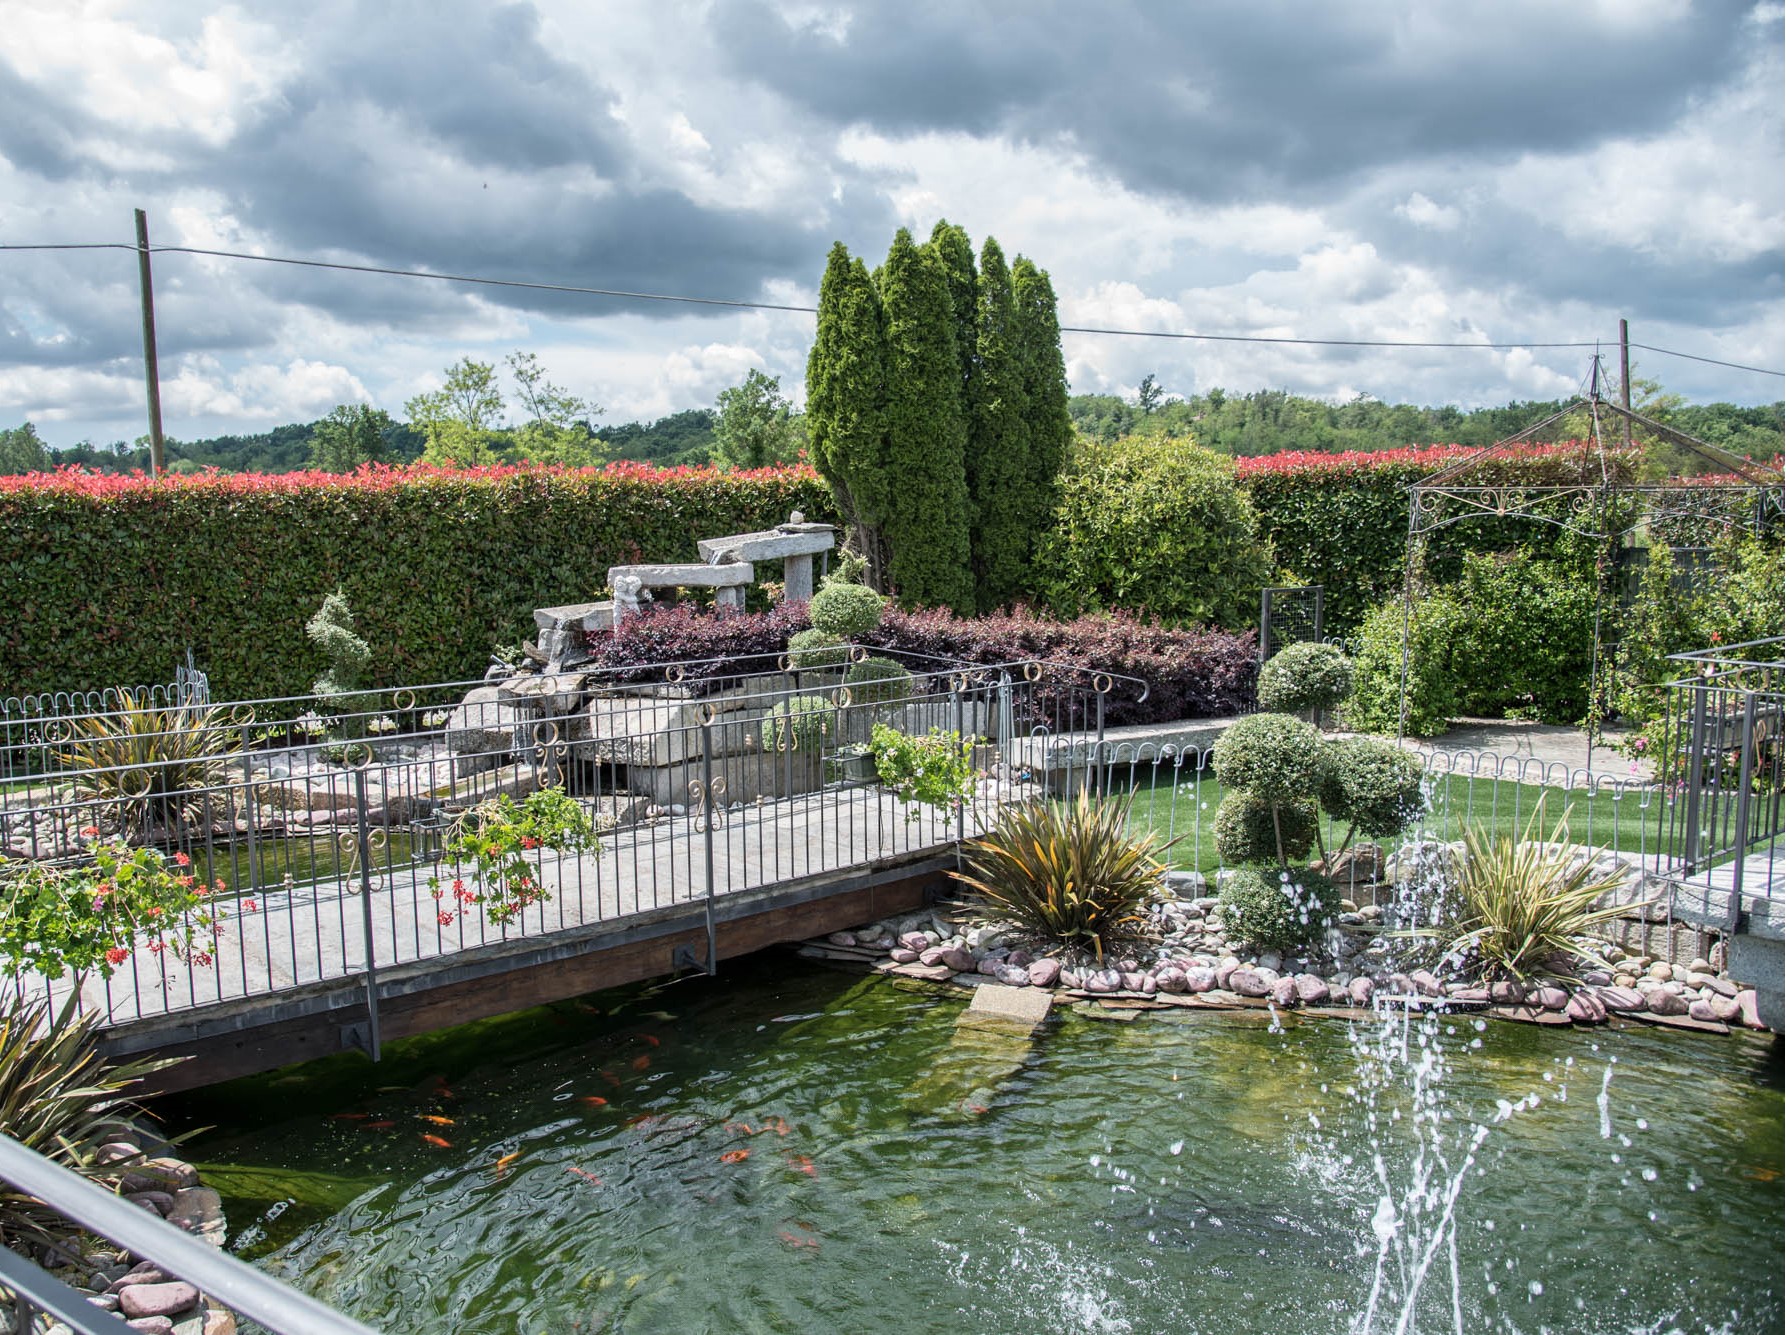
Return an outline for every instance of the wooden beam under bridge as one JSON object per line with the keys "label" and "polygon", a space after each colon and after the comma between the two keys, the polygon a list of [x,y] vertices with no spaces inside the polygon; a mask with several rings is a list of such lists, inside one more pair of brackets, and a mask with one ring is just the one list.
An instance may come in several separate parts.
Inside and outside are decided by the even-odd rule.
{"label": "wooden beam under bridge", "polygon": [[[379,971],[377,993],[379,1041],[412,1036],[682,971],[678,956],[707,959],[706,902],[696,901],[540,937],[520,939]],[[149,1056],[183,1059],[146,1080],[144,1095],[193,1089],[367,1046],[371,1015],[363,978],[323,982],[265,997],[239,999],[119,1025],[103,1032],[101,1051],[113,1060]],[[946,890],[954,855],[931,855],[915,862],[825,875],[714,900],[714,954],[719,961],[920,909]]]}

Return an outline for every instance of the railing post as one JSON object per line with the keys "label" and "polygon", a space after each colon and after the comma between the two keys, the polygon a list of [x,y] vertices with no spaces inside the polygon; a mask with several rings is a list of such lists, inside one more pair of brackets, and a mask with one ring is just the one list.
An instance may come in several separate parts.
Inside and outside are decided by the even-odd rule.
{"label": "railing post", "polygon": [[1735,860],[1732,871],[1732,883],[1726,923],[1727,934],[1735,934],[1742,925],[1742,900],[1745,862],[1750,839],[1749,823],[1756,743],[1757,694],[1745,691],[1744,719],[1741,734],[1741,754],[1735,816]]}
{"label": "railing post", "polygon": [[1682,871],[1689,874],[1696,870],[1700,854],[1699,820],[1704,767],[1704,749],[1708,687],[1702,683],[1692,685],[1692,706],[1689,730],[1688,761],[1686,777],[1686,843],[1682,858]]}
{"label": "railing post", "polygon": [[[966,739],[962,688],[965,684],[965,677],[960,673],[951,673],[950,685],[955,737],[958,745]],[[958,845],[966,839],[966,801],[957,803],[956,816],[956,837]]]}
{"label": "railing post", "polygon": [[713,712],[711,707],[703,707],[701,715],[703,823],[704,830],[705,922],[707,942],[706,972],[711,977],[717,972],[716,931],[714,912],[716,885],[716,870],[714,844],[713,748],[712,725]]}
{"label": "railing post", "polygon": [[365,781],[365,768],[357,765],[353,770],[355,793],[356,821],[365,962],[365,981],[368,1011],[367,1049],[374,1063],[381,1060],[377,971],[375,961],[370,869],[371,847]]}

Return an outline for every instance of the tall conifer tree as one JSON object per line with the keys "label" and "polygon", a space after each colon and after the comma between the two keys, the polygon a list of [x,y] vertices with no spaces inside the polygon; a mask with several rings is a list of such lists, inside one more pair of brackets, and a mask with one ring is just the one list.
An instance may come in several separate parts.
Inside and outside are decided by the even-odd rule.
{"label": "tall conifer tree", "polygon": [[959,388],[961,375],[947,270],[934,252],[917,246],[903,227],[896,236],[880,275],[886,350],[886,514],[882,527],[889,551],[888,577],[900,600],[917,605],[946,605],[964,614],[974,611],[975,599],[971,574],[965,465],[966,427]]}
{"label": "tall conifer tree", "polygon": [[807,417],[812,461],[832,487],[853,529],[857,548],[869,560],[869,579],[878,587],[885,587],[887,556],[881,528],[887,516],[887,484],[885,446],[886,361],[879,295],[861,259],[852,259],[842,242],[833,245],[820,289],[816,336],[807,367]]}
{"label": "tall conifer tree", "polygon": [[971,411],[971,386],[977,360],[977,278],[971,241],[964,229],[943,219],[935,225],[927,247],[940,263],[944,271],[953,317],[956,351],[961,370],[960,381],[963,411]]}
{"label": "tall conifer tree", "polygon": [[1015,360],[1013,291],[1006,262],[997,241],[988,237],[981,252],[975,327],[976,355],[970,387],[970,422],[966,472],[973,516],[972,555],[980,611],[991,611],[1029,592],[1027,577],[1038,517],[1029,512],[1033,485],[1029,473],[1030,436],[1023,376]]}
{"label": "tall conifer tree", "polygon": [[1013,303],[1012,338],[1015,363],[1022,390],[1029,439],[1024,508],[1033,554],[1035,541],[1049,528],[1056,498],[1059,474],[1065,465],[1073,437],[1055,294],[1048,275],[1021,255],[1012,264]]}

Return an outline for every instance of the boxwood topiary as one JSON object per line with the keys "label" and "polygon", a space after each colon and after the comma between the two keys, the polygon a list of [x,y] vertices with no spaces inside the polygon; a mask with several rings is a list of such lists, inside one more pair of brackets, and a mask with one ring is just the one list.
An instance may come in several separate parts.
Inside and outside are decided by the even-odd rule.
{"label": "boxwood topiary", "polygon": [[1352,665],[1342,650],[1336,646],[1315,642],[1303,642],[1286,646],[1261,667],[1257,685],[1259,708],[1271,712],[1297,714],[1333,709],[1351,693],[1353,678]]}
{"label": "boxwood topiary", "polygon": [[[1315,842],[1319,813],[1314,801],[1304,800],[1274,806],[1253,794],[1242,790],[1229,794],[1218,807],[1213,824],[1217,852],[1224,862],[1233,865],[1255,862],[1278,862],[1278,838],[1281,833],[1284,858],[1291,859],[1305,857]],[[1276,827],[1273,821],[1273,809],[1278,813]]]}
{"label": "boxwood topiary", "polygon": [[1248,868],[1233,873],[1224,884],[1219,895],[1225,931],[1232,942],[1262,950],[1292,951],[1315,942],[1338,916],[1340,895],[1329,878],[1310,869],[1264,871]]}
{"label": "boxwood topiary", "polygon": [[1217,779],[1228,789],[1242,788],[1268,803],[1291,803],[1305,798],[1315,790],[1326,759],[1321,734],[1307,723],[1285,714],[1263,713],[1242,718],[1225,730],[1213,749],[1213,765]]}
{"label": "boxwood topiary", "polygon": [[1379,839],[1400,835],[1424,810],[1423,768],[1418,759],[1393,743],[1373,738],[1353,738],[1328,744],[1327,762],[1320,777],[1318,791],[1321,806],[1336,820],[1350,825],[1353,832]]}
{"label": "boxwood topiary", "polygon": [[795,632],[788,640],[788,661],[791,668],[800,670],[839,666],[847,662],[849,657],[849,646],[835,636],[814,628]]}
{"label": "boxwood topiary", "polygon": [[813,628],[831,636],[848,640],[867,634],[879,627],[885,608],[885,599],[867,586],[853,584],[828,584],[815,593],[809,604],[809,615]]}
{"label": "boxwood topiary", "polygon": [[900,664],[888,658],[872,656],[851,664],[844,675],[844,684],[852,704],[882,704],[906,700],[912,693],[912,674]]}
{"label": "boxwood topiary", "polygon": [[835,733],[835,706],[825,697],[817,695],[797,695],[777,703],[762,721],[760,728],[762,746],[765,751],[787,751],[818,752]]}

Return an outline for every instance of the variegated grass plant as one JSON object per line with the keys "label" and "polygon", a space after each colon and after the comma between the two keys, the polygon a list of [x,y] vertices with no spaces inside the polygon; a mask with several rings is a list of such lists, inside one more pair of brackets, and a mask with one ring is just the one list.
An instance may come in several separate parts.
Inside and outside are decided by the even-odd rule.
{"label": "variegated grass plant", "polygon": [[159,707],[146,694],[123,690],[119,709],[74,721],[74,736],[57,750],[57,761],[74,776],[73,789],[76,798],[96,805],[98,827],[133,838],[144,838],[158,826],[163,834],[173,834],[182,824],[203,818],[208,800],[201,790],[229,780],[228,756],[239,750],[239,734],[221,710],[188,706]]}
{"label": "variegated grass plant", "polygon": [[1153,834],[1134,835],[1127,827],[1129,798],[1095,798],[1083,788],[1072,802],[1037,800],[1004,808],[992,828],[963,847],[965,870],[953,874],[979,899],[979,907],[990,920],[1008,923],[1049,941],[1088,948],[1100,962],[1113,942],[1136,933],[1145,921],[1148,900],[1160,886],[1162,855],[1171,844],[1157,844]]}

